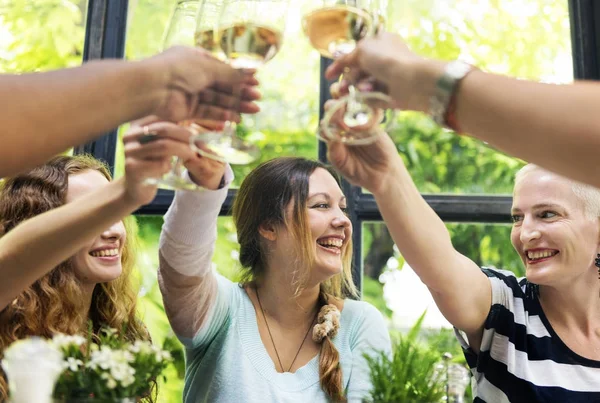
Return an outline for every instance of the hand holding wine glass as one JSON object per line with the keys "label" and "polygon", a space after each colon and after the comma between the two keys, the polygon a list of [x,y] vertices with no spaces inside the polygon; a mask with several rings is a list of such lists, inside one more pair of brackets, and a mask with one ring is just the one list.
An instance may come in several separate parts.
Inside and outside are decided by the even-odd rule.
{"label": "hand holding wine glass", "polygon": [[[339,58],[352,52],[359,41],[372,36],[382,29],[384,22],[382,0],[324,0],[317,5],[311,5],[303,18],[303,28],[312,45],[325,57],[334,58]],[[355,145],[368,144],[376,138],[377,132],[372,130],[368,131],[363,128],[372,126],[373,122],[391,121],[392,115],[385,116],[381,108],[387,108],[391,103],[391,99],[386,94],[379,92],[359,92],[352,83],[348,87],[348,95],[335,104],[324,117],[319,137],[327,142],[335,140]],[[341,111],[343,115],[343,127],[332,124],[332,115]],[[343,72],[348,73],[349,69]]]}
{"label": "hand holding wine glass", "polygon": [[[238,110],[256,114],[258,107],[251,102],[259,98],[260,94],[250,88],[258,83],[251,74],[241,74],[203,51],[199,49],[195,51],[203,54],[206,59],[207,67],[213,66],[213,70],[201,72],[214,75],[212,85],[198,94],[193,94],[180,100],[188,103],[190,98],[195,110],[192,115],[221,116],[226,120],[239,121]],[[180,1],[176,6],[165,33],[164,48],[183,45],[194,46],[195,42],[196,23],[199,7],[210,0],[199,1]],[[172,170],[161,178],[149,178],[146,183],[168,189],[181,190],[202,190],[202,187],[195,183],[189,181],[183,177],[183,161],[179,158],[173,157]],[[179,125],[185,128],[194,134],[202,133],[204,131],[194,118],[179,121]],[[219,80],[219,75],[233,74],[237,74],[237,80]],[[147,125],[144,129],[147,135],[157,135]],[[241,99],[237,93],[239,88],[246,88]],[[223,115],[218,114],[219,109],[227,108]],[[218,67],[221,71],[216,71]]]}
{"label": "hand holding wine glass", "polygon": [[[372,86],[389,94],[393,99],[392,108],[415,110],[428,112],[430,98],[435,89],[435,85],[429,80],[422,80],[421,76],[429,78],[424,74],[419,74],[420,68],[428,61],[410,50],[400,35],[384,32],[375,36],[367,38],[358,43],[356,49],[351,53],[335,60],[325,73],[327,79],[334,79],[344,72],[350,69],[360,77],[369,77]],[[335,87],[342,95],[348,93],[349,82],[344,80]],[[439,70],[443,69],[443,63],[440,63]],[[434,64],[429,61],[430,66]]]}

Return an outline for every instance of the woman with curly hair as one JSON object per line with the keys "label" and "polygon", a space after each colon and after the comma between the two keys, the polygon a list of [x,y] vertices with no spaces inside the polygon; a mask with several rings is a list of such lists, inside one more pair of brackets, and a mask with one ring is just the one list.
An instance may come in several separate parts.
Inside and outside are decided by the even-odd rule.
{"label": "woman with curly hair", "polygon": [[[150,339],[144,324],[136,317],[136,289],[133,284],[134,238],[128,234],[131,227],[128,220],[123,218],[154,198],[157,188],[144,183],[147,178],[160,177],[168,171],[172,154],[186,159],[187,163],[200,165],[204,162],[183,145],[190,133],[174,124],[156,123],[146,120],[147,127],[134,126],[126,137],[130,140],[125,147],[125,176],[112,182],[109,172],[103,163],[89,156],[59,156],[39,167],[5,180],[0,189],[0,343],[0,353],[14,341],[32,335],[50,337],[57,333],[75,334],[87,332],[90,319],[95,333],[103,326],[126,330],[125,338],[129,340]],[[6,378],[0,375],[0,402],[7,398]]]}

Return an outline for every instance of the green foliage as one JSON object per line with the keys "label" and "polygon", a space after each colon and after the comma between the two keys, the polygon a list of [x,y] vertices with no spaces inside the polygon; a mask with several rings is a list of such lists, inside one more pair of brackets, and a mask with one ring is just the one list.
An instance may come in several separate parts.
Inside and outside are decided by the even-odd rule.
{"label": "green foliage", "polygon": [[[567,0],[542,0],[490,1],[468,0],[445,1],[435,0],[388,1],[388,28],[403,35],[417,53],[449,60],[460,57],[474,62],[485,70],[526,78],[568,82],[571,72],[569,21],[567,17]],[[290,18],[281,53],[258,72],[263,96],[260,113],[255,116],[245,116],[240,130],[262,148],[264,161],[280,155],[296,155],[317,158],[316,128],[318,123],[319,57],[302,35],[298,2],[291,2]],[[418,113],[400,112],[391,134],[418,188],[425,193],[482,194],[507,194],[511,192],[513,174],[523,163],[490,148],[482,142],[441,130],[427,117]],[[81,61],[87,0],[0,0],[0,72],[23,72],[40,71],[77,65]],[[160,217],[139,217],[139,271],[142,288],[140,310],[155,342],[159,344],[166,340],[178,346],[167,321],[156,281],[158,235],[163,221]],[[521,262],[510,246],[508,225],[449,224],[448,228],[456,249],[481,265],[492,265],[522,273]],[[129,0],[126,58],[137,59],[155,54],[162,48],[163,31],[176,2],[160,0]],[[213,261],[219,271],[234,281],[239,278],[235,232],[230,218],[220,218],[218,225],[219,239]],[[160,385],[159,402],[181,402],[183,360],[179,359],[168,371],[169,383]],[[388,314],[381,288],[376,279],[364,278],[363,297]],[[236,187],[253,166],[234,167]],[[364,231],[363,257],[371,244],[373,234]],[[117,158],[117,174],[122,173],[122,150],[120,146]]]}
{"label": "green foliage", "polygon": [[396,334],[393,340],[393,350],[391,358],[384,352],[379,352],[374,356],[365,354],[371,373],[372,389],[368,401],[375,403],[429,403],[440,402],[444,396],[445,390],[444,381],[436,367],[442,359],[441,354],[418,340],[425,312],[406,335]]}
{"label": "green foliage", "polygon": [[0,0],[0,73],[16,73],[42,71],[75,66],[81,63],[83,51],[84,37],[83,17],[87,1],[73,0],[38,0],[34,2],[27,0]]}

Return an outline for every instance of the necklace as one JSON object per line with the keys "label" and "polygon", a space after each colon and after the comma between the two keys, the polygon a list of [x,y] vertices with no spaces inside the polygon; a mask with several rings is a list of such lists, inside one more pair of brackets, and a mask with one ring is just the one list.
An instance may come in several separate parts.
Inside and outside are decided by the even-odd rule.
{"label": "necklace", "polygon": [[298,356],[305,342],[307,336],[316,318],[316,314],[311,322],[297,351],[292,362],[286,371],[283,366],[275,344],[265,313],[261,303],[257,287],[255,287],[255,290],[260,309],[264,320],[267,327],[268,333],[274,349],[280,367],[283,372],[290,372],[290,371]]}

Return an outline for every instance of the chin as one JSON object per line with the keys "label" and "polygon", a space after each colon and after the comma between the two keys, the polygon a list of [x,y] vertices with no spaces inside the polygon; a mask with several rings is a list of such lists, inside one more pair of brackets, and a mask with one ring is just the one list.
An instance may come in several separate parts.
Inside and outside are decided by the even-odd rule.
{"label": "chin", "polygon": [[86,277],[89,282],[100,283],[106,283],[115,280],[121,276],[122,272],[122,267],[115,267],[113,268],[102,268],[94,269],[87,273]]}

